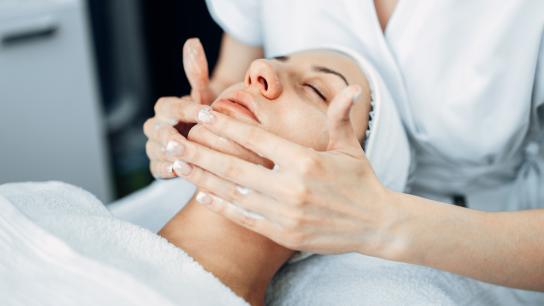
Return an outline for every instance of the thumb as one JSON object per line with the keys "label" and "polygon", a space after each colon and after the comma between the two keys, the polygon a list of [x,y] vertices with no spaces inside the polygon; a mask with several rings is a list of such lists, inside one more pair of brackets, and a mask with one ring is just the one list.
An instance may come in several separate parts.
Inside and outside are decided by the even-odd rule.
{"label": "thumb", "polygon": [[183,47],[183,64],[184,70],[191,87],[191,95],[192,99],[199,103],[207,103],[210,98],[209,81],[208,65],[205,53],[202,44],[198,38],[190,38],[185,43]]}
{"label": "thumb", "polygon": [[359,156],[362,152],[361,147],[351,124],[350,113],[353,104],[363,91],[359,85],[353,85],[346,88],[336,95],[332,101],[327,111],[327,126],[329,134],[328,150],[335,150],[344,152],[354,156]]}

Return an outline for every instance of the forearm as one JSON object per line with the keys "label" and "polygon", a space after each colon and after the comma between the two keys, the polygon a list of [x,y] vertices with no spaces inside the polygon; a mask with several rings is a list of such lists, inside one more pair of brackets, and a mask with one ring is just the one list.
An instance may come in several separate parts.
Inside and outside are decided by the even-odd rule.
{"label": "forearm", "polygon": [[482,212],[437,202],[409,195],[395,193],[392,198],[405,213],[401,223],[394,228],[398,240],[395,246],[386,253],[391,259],[428,266],[485,281],[506,286],[534,290],[544,290],[544,210],[537,210],[517,212]]}

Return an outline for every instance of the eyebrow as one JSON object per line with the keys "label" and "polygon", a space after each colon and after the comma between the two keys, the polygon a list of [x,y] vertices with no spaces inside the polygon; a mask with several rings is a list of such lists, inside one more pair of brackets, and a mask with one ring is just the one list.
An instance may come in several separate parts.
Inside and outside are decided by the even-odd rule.
{"label": "eyebrow", "polygon": [[285,62],[289,60],[289,57],[287,56],[276,56],[272,58],[275,60],[277,60],[281,62]]}
{"label": "eyebrow", "polygon": [[317,72],[319,72],[331,74],[335,75],[342,79],[346,85],[347,86],[349,86],[349,84],[345,76],[339,72],[329,68],[322,66],[312,66],[312,69]]}
{"label": "eyebrow", "polygon": [[[337,71],[327,67],[321,66],[312,66],[312,70],[316,72],[332,74],[342,79],[343,82],[348,86],[349,86],[347,79],[344,75]],[[289,60],[289,56],[277,56],[272,59],[277,60],[281,62],[286,62]]]}

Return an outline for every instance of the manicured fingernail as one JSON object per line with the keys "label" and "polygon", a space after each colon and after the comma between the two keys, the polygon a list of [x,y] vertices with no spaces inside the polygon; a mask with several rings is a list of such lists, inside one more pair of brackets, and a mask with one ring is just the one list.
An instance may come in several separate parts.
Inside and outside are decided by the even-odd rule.
{"label": "manicured fingernail", "polygon": [[273,169],[272,170],[276,172],[279,172],[280,168],[281,167],[277,164],[274,164]]}
{"label": "manicured fingernail", "polygon": [[176,141],[171,140],[171,141],[168,142],[165,149],[166,153],[171,156],[178,156],[182,154],[183,152],[183,145]]}
{"label": "manicured fingernail", "polygon": [[214,118],[215,118],[213,114],[212,115],[212,111],[211,107],[208,106],[203,108],[198,112],[198,119],[197,117],[198,122],[203,123],[209,123],[213,122]]}
{"label": "manicured fingernail", "polygon": [[184,162],[180,160],[176,160],[173,164],[173,168],[177,175],[188,175],[191,171],[191,166]]}
{"label": "manicured fingernail", "polygon": [[361,96],[362,90],[360,86],[359,85],[355,85],[354,92],[352,98],[352,102],[355,103],[356,103],[360,96]]}
{"label": "manicured fingernail", "polygon": [[212,203],[212,199],[211,196],[204,192],[200,191],[199,191],[196,197],[196,201],[201,204],[205,205],[209,205]]}
{"label": "manicured fingernail", "polygon": [[248,195],[251,191],[252,190],[246,187],[238,186],[236,186],[236,190],[239,194],[244,195]]}

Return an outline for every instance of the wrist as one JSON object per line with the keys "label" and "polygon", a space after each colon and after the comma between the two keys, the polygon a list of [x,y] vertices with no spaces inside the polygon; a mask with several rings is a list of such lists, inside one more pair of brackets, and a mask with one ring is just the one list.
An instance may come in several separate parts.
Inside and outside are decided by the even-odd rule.
{"label": "wrist", "polygon": [[388,200],[393,212],[389,217],[389,224],[386,228],[379,257],[391,260],[434,267],[439,267],[441,261],[447,261],[456,255],[460,249],[467,248],[466,242],[468,237],[478,232],[478,225],[482,223],[482,218],[486,215],[481,212],[452,205],[438,202],[398,192],[393,192],[389,195]]}
{"label": "wrist", "polygon": [[383,218],[384,220],[381,232],[381,236],[378,257],[390,260],[414,263],[419,263],[424,253],[425,248],[421,246],[422,233],[430,233],[435,232],[433,218],[436,218],[436,212],[433,212],[432,205],[427,205],[412,201],[413,196],[399,192],[390,191],[388,190],[384,198],[384,206],[387,207]]}
{"label": "wrist", "polygon": [[409,218],[408,213],[400,204],[402,200],[401,194],[387,189],[380,205],[385,208],[382,217],[379,240],[376,257],[392,260],[399,260],[405,252],[407,242],[408,242],[406,235],[406,220]]}

